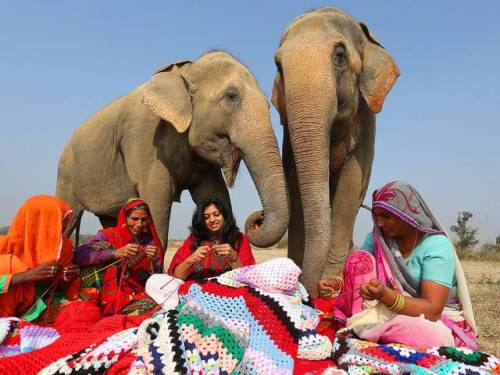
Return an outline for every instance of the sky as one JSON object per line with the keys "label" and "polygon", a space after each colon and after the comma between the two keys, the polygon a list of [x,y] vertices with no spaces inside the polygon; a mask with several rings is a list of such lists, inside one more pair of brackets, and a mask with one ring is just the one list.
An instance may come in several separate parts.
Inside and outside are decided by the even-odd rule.
{"label": "sky", "polygon": [[[399,179],[409,182],[418,189],[445,226],[454,225],[458,211],[470,211],[474,215],[472,224],[479,228],[480,241],[493,241],[500,233],[500,65],[500,2],[492,0],[473,3],[462,1],[293,1],[285,0],[259,1],[117,1],[21,1],[0,2],[0,226],[7,225],[23,201],[33,194],[54,194],[58,159],[65,144],[75,129],[97,110],[146,81],[159,66],[179,60],[195,59],[208,50],[216,48],[226,50],[246,64],[255,75],[263,92],[270,99],[275,72],[274,55],[282,32],[293,19],[306,11],[324,6],[339,7],[366,24],[393,57],[401,70],[401,76],[386,99],[383,110],[377,117],[377,132],[372,177],[365,203],[371,204],[371,191],[389,181]],[[239,226],[243,227],[246,215],[261,207],[256,190],[245,168],[241,168],[235,187],[230,190],[234,210]],[[174,204],[170,224],[170,238],[185,238],[194,207],[188,192],[184,192],[179,203]],[[371,225],[370,214],[362,208],[357,219],[354,236],[355,244],[360,244]],[[94,233],[100,226],[92,213],[85,213],[81,233]],[[280,147],[283,133],[276,111],[271,106],[271,118]]]}

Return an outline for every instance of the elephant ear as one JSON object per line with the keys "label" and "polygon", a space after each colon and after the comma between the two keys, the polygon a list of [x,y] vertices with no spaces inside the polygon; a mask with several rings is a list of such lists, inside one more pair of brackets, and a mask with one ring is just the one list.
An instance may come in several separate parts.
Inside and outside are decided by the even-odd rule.
{"label": "elephant ear", "polygon": [[380,112],[385,98],[393,86],[400,73],[399,69],[391,56],[387,53],[383,47],[371,33],[365,24],[359,23],[360,26],[367,39],[363,54],[363,66],[360,78],[360,90],[370,110],[376,113]]}
{"label": "elephant ear", "polygon": [[280,117],[280,121],[281,125],[286,125],[287,121],[286,106],[285,107],[284,93],[283,89],[284,89],[283,83],[280,72],[277,72],[275,78],[273,86],[272,96],[271,101],[274,106],[278,112]]}
{"label": "elephant ear", "polygon": [[156,115],[174,126],[179,133],[183,133],[189,128],[192,118],[192,112],[191,97],[189,91],[189,85],[185,78],[181,75],[180,68],[184,65],[192,63],[188,61],[183,61],[176,63],[167,65],[156,72],[150,80],[145,85],[142,98],[142,103]]}

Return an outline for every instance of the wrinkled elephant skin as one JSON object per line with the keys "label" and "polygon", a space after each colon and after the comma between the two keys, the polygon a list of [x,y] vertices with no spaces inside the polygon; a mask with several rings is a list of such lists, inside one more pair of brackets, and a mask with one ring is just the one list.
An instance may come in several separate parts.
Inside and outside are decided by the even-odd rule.
{"label": "wrinkled elephant skin", "polygon": [[367,27],[344,12],[335,8],[322,8],[305,14],[295,19],[283,33],[275,58],[277,69],[274,83],[272,102],[279,113],[281,122],[284,127],[283,159],[290,197],[289,256],[303,268],[302,280],[309,292],[315,295],[315,286],[318,278],[338,275],[351,244],[354,221],[367,189],[373,160],[375,133],[375,113],[380,111],[385,98],[399,75],[399,70],[392,58],[370,33]]}
{"label": "wrinkled elephant skin", "polygon": [[253,213],[250,217],[259,225],[248,224],[248,235],[255,245],[265,247],[277,242],[286,230],[289,215],[287,194],[282,163],[269,115],[269,106],[254,77],[248,69],[227,53],[217,51],[206,53],[194,62],[186,61],[171,64],[157,71],[150,80],[97,112],[77,129],[63,151],[59,163],[57,187],[57,195],[72,205],[77,214],[69,229],[71,233],[85,209],[97,215],[105,227],[113,224],[119,209],[129,198],[139,196],[149,203],[154,221],[162,242],[166,244],[172,201],[178,201],[182,191],[188,189],[195,203],[208,196],[216,195],[231,208],[229,196],[223,173],[229,187],[234,183],[240,160],[245,162],[258,191],[263,207],[263,215]]}

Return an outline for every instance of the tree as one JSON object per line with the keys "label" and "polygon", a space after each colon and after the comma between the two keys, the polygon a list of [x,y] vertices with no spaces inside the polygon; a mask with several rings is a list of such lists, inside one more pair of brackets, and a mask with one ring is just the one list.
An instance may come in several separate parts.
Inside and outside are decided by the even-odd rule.
{"label": "tree", "polygon": [[458,240],[455,245],[458,249],[463,250],[471,249],[479,243],[479,241],[476,237],[478,232],[478,228],[472,227],[469,223],[473,216],[473,214],[467,211],[463,211],[458,213],[457,220],[457,225],[453,225],[450,227],[451,231],[455,232],[458,237]]}
{"label": "tree", "polygon": [[0,230],[0,235],[6,235],[8,233],[9,227],[1,227]]}

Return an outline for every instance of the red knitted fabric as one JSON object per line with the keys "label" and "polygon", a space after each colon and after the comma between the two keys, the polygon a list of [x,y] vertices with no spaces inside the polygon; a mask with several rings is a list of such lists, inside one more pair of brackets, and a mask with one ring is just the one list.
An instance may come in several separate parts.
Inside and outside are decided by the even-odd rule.
{"label": "red knitted fabric", "polygon": [[131,364],[133,363],[136,357],[135,353],[129,352],[109,368],[106,372],[107,375],[127,375],[129,372]]}
{"label": "red knitted fabric", "polygon": [[308,360],[296,359],[295,361],[293,373],[295,375],[301,375],[305,374],[312,375],[318,375],[322,374],[324,370],[330,366],[336,367],[336,366],[333,360]]}
{"label": "red knitted fabric", "polygon": [[[138,326],[144,320],[150,317],[150,315],[138,316],[130,316],[118,315],[101,319],[95,323],[91,323],[96,316],[90,304],[83,303],[73,307],[68,312],[61,311],[62,316],[56,322],[56,326],[63,328],[60,338],[50,345],[41,349],[31,352],[17,355],[0,359],[0,374],[18,375],[24,375],[35,374],[39,371],[53,362],[60,358],[76,352],[92,344],[103,340],[115,333],[125,329]],[[73,305],[71,303],[68,308]]]}

